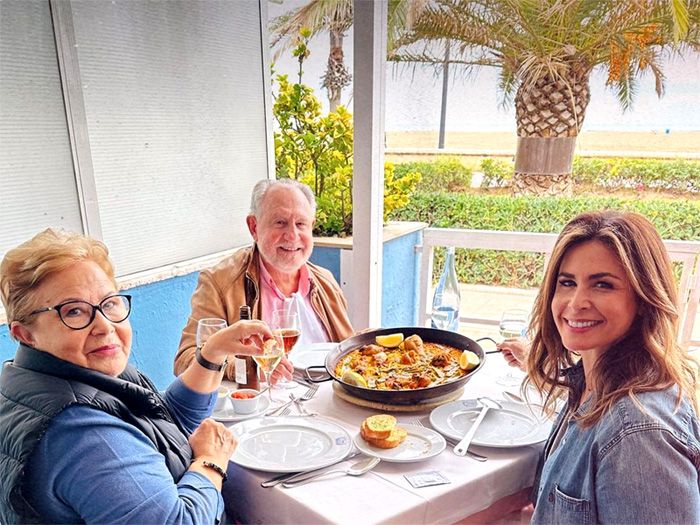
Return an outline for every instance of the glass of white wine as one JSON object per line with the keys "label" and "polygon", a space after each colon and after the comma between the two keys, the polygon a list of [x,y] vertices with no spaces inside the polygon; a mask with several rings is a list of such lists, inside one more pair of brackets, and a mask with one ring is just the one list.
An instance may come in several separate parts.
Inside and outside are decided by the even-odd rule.
{"label": "glass of white wine", "polygon": [[280,334],[273,332],[273,338],[265,341],[263,345],[263,353],[252,356],[254,360],[262,371],[265,377],[270,403],[270,407],[274,405],[272,396],[271,381],[272,373],[280,362],[284,354],[284,343]]}
{"label": "glass of white wine", "polygon": [[[520,309],[508,309],[503,312],[499,326],[499,333],[503,339],[525,338],[527,331],[529,314],[526,310]],[[497,378],[498,383],[505,386],[519,386],[522,382],[522,377],[519,377],[510,370],[506,375]]]}

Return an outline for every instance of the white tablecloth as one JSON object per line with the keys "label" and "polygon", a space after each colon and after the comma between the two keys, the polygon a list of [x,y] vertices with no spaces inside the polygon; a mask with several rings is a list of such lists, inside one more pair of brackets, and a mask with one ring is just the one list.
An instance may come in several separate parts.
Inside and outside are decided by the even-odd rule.
{"label": "white tablecloth", "polygon": [[[489,456],[487,462],[478,462],[468,457],[455,456],[450,445],[440,454],[427,460],[411,463],[394,463],[382,462],[370,472],[360,477],[344,476],[311,483],[290,489],[261,487],[260,482],[270,478],[273,474],[245,469],[229,463],[230,480],[223,487],[229,517],[245,523],[452,523],[490,507],[494,503],[531,485],[543,443],[514,449],[471,447],[473,451]],[[333,394],[331,381],[322,384],[316,396],[304,404],[308,408],[342,425],[354,439],[362,421],[377,410],[360,407],[342,400]],[[486,395],[499,399],[504,388],[494,379],[510,370],[499,355],[491,355],[483,368],[466,384],[463,399]],[[451,483],[436,486],[414,489],[404,475],[439,470]],[[429,411],[406,413],[394,413],[401,423],[408,424],[418,416],[429,427]],[[276,393],[280,400],[287,397],[286,391]],[[290,391],[303,394],[305,387]]]}

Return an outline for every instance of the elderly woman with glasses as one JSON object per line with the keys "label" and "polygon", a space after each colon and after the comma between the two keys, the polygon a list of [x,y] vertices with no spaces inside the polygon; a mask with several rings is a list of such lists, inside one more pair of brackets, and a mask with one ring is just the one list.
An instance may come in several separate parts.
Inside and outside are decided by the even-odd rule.
{"label": "elderly woman with glasses", "polygon": [[[234,436],[222,425],[208,418],[215,402],[222,375],[211,363],[223,363],[229,354],[253,355],[261,352],[262,341],[272,336],[265,324],[258,321],[239,322],[211,336],[189,368],[161,396],[148,378],[127,363],[133,334],[128,319],[131,309],[131,296],[118,293],[106,246],[100,242],[81,235],[61,233],[48,229],[7,253],[0,266],[0,291],[12,336],[20,343],[14,359],[4,364],[0,385],[0,523],[35,522],[63,523],[67,522],[212,523],[222,516],[223,502],[220,493],[228,461],[235,448]],[[288,369],[280,366],[277,375],[290,376]]]}

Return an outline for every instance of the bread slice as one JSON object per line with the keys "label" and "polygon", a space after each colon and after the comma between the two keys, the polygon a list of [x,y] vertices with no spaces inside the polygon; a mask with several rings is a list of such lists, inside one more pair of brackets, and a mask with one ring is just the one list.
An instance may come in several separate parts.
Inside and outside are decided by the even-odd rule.
{"label": "bread slice", "polygon": [[397,421],[395,417],[387,414],[378,414],[366,418],[363,423],[361,429],[362,437],[366,439],[388,439],[392,430],[396,427]]}
{"label": "bread slice", "polygon": [[400,427],[395,427],[390,433],[389,437],[385,439],[372,439],[366,440],[369,444],[376,447],[385,449],[389,449],[394,448],[398,446],[406,439],[407,435],[407,431]]}

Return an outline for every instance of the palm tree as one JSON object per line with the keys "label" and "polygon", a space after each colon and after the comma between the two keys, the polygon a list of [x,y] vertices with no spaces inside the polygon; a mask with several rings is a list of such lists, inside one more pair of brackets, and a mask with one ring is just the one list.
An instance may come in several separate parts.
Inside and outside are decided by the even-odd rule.
{"label": "palm tree", "polygon": [[[353,22],[353,0],[310,0],[308,3],[292,11],[273,20],[270,25],[271,35],[271,47],[277,47],[276,58],[285,50],[295,46],[299,35],[303,30],[307,30],[311,38],[319,33],[328,31],[330,39],[330,48],[326,73],[322,79],[322,86],[327,89],[330,109],[334,111],[340,103],[342,90],[350,84],[352,77],[344,62],[343,41],[345,34]],[[413,21],[427,4],[429,0],[389,0],[388,11],[388,38],[387,45],[389,50],[393,49],[396,38],[410,28]]]}
{"label": "palm tree", "polygon": [[571,188],[571,171],[575,141],[582,126],[590,97],[589,80],[592,71],[597,65],[606,68],[608,73],[607,85],[614,89],[623,110],[631,106],[639,77],[644,72],[650,72],[655,80],[657,95],[662,96],[664,89],[664,76],[661,63],[664,54],[678,54],[690,47],[699,49],[700,0],[434,0],[423,11],[410,30],[400,37],[392,60],[430,63],[442,68],[446,42],[450,43],[450,62],[468,67],[489,66],[500,68],[500,86],[506,102],[515,99],[518,142],[513,189],[519,193],[556,194],[569,192]]}

